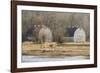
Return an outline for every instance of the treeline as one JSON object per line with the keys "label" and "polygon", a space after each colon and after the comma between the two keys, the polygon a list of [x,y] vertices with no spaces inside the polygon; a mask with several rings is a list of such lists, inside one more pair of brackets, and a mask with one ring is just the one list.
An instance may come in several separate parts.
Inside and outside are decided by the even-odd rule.
{"label": "treeline", "polygon": [[[28,37],[26,36],[34,37],[36,36],[33,36],[33,29],[34,25],[45,25],[51,29],[52,31],[54,41],[58,39],[57,37],[72,37],[71,35],[73,34],[73,31],[79,27],[81,27],[85,30],[86,34],[86,38],[88,42],[89,41],[90,31],[90,24],[89,20],[90,22],[89,14],[87,13],[73,13],[69,12],[71,13],[65,12],[67,13],[63,12],[50,12],[40,11],[36,11],[22,10],[22,35],[23,41]],[[71,31],[68,30],[70,29]],[[62,40],[61,38],[59,39]]]}

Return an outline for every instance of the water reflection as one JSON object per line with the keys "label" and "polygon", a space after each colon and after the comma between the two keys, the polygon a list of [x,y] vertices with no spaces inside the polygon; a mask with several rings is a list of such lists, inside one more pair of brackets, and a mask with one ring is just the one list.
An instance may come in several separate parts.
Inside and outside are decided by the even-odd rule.
{"label": "water reflection", "polygon": [[22,55],[22,62],[41,62],[54,61],[66,61],[79,60],[83,60],[90,59],[86,56],[67,56],[55,57],[41,56],[28,56],[24,55],[23,57]]}

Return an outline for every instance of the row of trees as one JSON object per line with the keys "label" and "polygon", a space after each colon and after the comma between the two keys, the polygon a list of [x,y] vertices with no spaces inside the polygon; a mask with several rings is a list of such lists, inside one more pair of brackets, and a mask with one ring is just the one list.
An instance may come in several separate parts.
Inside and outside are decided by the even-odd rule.
{"label": "row of trees", "polygon": [[89,28],[90,30],[89,23],[90,25],[89,19],[90,21],[89,14],[87,13],[71,13],[71,12],[69,13],[65,12],[67,13],[62,12],[64,13],[58,12],[51,12],[35,11],[23,10],[22,13],[22,27],[23,39],[24,41],[24,37],[25,39],[27,35],[34,37],[36,36],[33,36],[33,29],[34,25],[45,25],[51,29],[53,34],[53,38],[55,42],[56,41],[59,39],[59,40],[63,40],[62,37],[69,36],[69,34],[72,32],[67,32],[68,30],[68,28],[76,28],[81,27],[85,30],[86,34],[87,40],[89,40],[89,32],[90,34]]}

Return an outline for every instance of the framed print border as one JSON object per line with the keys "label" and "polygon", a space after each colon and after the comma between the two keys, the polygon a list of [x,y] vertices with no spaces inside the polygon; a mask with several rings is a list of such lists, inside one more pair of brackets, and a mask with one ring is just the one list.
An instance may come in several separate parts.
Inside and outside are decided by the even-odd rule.
{"label": "framed print border", "polygon": [[[23,1],[11,1],[11,71],[12,73],[17,72],[24,72],[33,71],[37,71],[52,70],[67,69],[71,69],[82,68],[86,68],[97,67],[97,6],[93,5],[84,5],[70,4],[55,3],[40,2]],[[72,8],[87,9],[93,9],[94,11],[94,49],[95,47],[94,52],[94,64],[90,64],[76,65],[71,65],[57,66],[43,67],[36,67],[32,68],[34,67],[26,68],[17,68],[17,51],[18,53],[17,48],[17,5],[36,6],[52,7],[65,8]]]}

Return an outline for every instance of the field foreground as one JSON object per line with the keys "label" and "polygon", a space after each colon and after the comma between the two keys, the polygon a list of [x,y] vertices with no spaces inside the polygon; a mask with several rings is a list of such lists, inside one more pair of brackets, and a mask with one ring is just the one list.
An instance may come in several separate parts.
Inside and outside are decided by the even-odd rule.
{"label": "field foreground", "polygon": [[58,44],[54,42],[50,43],[38,44],[31,42],[23,42],[22,45],[22,54],[25,55],[41,56],[51,56],[55,57],[60,56],[89,56],[89,43],[88,42],[82,43],[73,43],[69,42],[71,43],[66,43]]}

